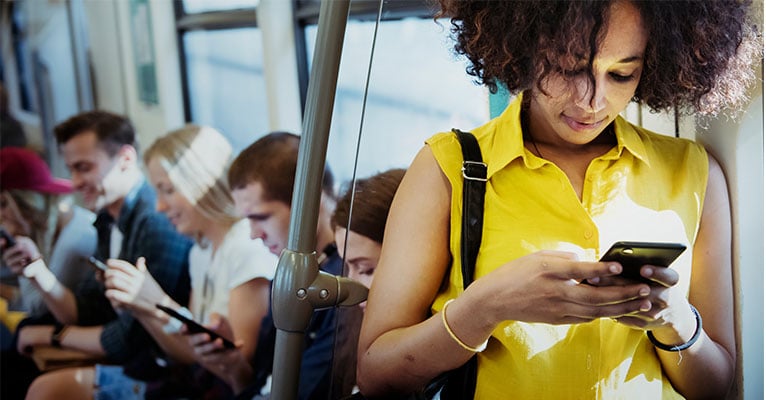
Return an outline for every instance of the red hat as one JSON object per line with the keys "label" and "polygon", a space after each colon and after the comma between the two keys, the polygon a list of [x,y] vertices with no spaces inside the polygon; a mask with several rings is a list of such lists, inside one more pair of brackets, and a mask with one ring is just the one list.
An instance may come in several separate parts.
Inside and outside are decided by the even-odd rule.
{"label": "red hat", "polygon": [[70,180],[53,177],[46,163],[39,155],[32,151],[21,147],[5,147],[0,150],[0,190],[12,190],[16,189],[58,194],[63,193],[68,193],[72,191],[72,184]]}

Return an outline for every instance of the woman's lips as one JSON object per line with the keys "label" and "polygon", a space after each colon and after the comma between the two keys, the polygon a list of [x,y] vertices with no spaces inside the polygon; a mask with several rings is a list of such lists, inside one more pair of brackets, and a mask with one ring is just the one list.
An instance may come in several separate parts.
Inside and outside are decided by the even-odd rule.
{"label": "woman's lips", "polygon": [[594,122],[590,122],[586,120],[579,120],[562,114],[562,118],[567,125],[572,129],[578,131],[592,130],[597,128],[603,123],[604,119],[599,120]]}

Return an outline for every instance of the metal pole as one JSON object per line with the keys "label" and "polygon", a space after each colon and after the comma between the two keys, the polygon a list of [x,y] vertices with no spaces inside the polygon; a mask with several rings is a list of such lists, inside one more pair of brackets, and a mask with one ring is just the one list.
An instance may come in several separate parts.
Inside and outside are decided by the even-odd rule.
{"label": "metal pole", "polygon": [[350,0],[323,0],[320,9],[317,38],[309,85],[293,195],[288,245],[280,257],[273,286],[272,299],[274,322],[277,329],[273,367],[271,398],[277,400],[292,400],[297,397],[303,341],[313,310],[339,304],[343,293],[359,292],[348,280],[319,272],[315,249],[318,214],[322,188],[321,186],[340,61]]}

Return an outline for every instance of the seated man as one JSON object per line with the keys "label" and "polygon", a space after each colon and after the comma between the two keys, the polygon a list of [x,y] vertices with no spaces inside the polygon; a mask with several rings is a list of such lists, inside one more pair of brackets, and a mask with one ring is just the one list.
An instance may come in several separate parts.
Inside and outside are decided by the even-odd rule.
{"label": "seated man", "polygon": [[[229,182],[237,210],[250,221],[252,239],[261,239],[273,254],[279,255],[287,246],[291,213],[291,205],[300,138],[293,134],[277,132],[261,138],[241,152],[230,167]],[[205,366],[229,384],[239,398],[250,398],[261,393],[272,367],[275,332],[271,310],[263,322],[254,361],[245,360],[232,350],[225,350],[219,342],[210,343],[207,334],[192,335],[189,339],[199,352],[209,352]],[[327,399],[330,392],[337,309],[332,308],[315,312],[306,333],[306,341],[302,358],[298,399]],[[316,250],[319,255],[320,270],[340,276],[342,269],[342,261],[333,242],[333,233],[330,220],[335,204],[332,188],[332,177],[329,170],[325,170],[316,237]]]}
{"label": "seated man", "polygon": [[[55,127],[55,134],[76,190],[81,193],[86,206],[96,212],[97,246],[96,257],[102,260],[118,258],[135,263],[139,257],[145,257],[151,273],[164,290],[180,304],[187,304],[189,294],[188,255],[192,242],[175,231],[166,217],[155,210],[155,193],[147,183],[139,166],[133,127],[124,117],[103,111],[91,111],[73,117]],[[124,310],[115,310],[105,296],[99,273],[84,281],[74,293],[53,279],[41,259],[30,263],[23,273],[37,285],[48,307],[59,323],[52,325],[26,325],[19,330],[18,348],[21,353],[40,344],[78,350],[102,357],[117,366],[99,365],[95,367],[64,369],[42,375],[30,387],[27,398],[89,398],[110,393],[106,382],[121,382],[115,387],[125,387],[125,381],[133,383],[134,395],[142,396],[146,380],[160,379],[161,368],[154,362],[161,353],[151,337],[132,315]],[[113,393],[124,399],[124,393]]]}

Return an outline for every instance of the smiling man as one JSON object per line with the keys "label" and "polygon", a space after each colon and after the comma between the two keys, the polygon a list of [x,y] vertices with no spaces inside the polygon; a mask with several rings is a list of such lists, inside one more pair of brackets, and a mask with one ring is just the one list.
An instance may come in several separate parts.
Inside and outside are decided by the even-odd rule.
{"label": "smiling man", "polygon": [[[74,116],[55,127],[55,134],[75,189],[82,194],[83,204],[98,214],[95,224],[98,233],[96,257],[102,260],[117,258],[133,263],[143,256],[151,273],[166,292],[180,304],[187,304],[189,294],[188,255],[192,242],[174,230],[167,218],[155,210],[155,193],[147,183],[139,166],[133,126],[125,117],[104,111],[91,111]],[[139,389],[133,395],[140,395],[146,385],[140,381],[158,379],[156,361],[158,347],[141,325],[129,312],[114,309],[104,295],[104,288],[94,273],[74,291],[55,289],[60,286],[41,287],[46,303],[59,323],[55,325],[29,325],[20,329],[18,347],[22,351],[30,346],[49,345],[78,350],[103,357],[114,365],[60,370],[42,375],[29,387],[30,398],[42,398],[51,393],[68,398],[90,397],[96,394],[112,394],[124,399],[124,392],[109,392],[127,386]],[[113,383],[112,388],[106,386],[106,382]]]}

